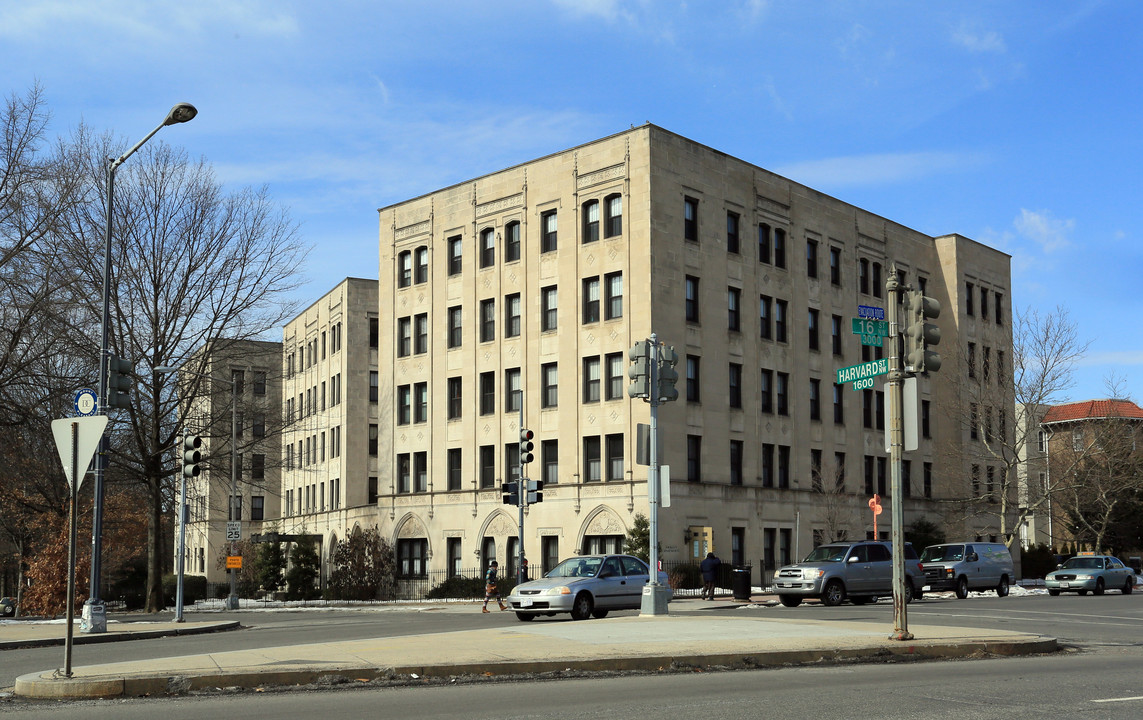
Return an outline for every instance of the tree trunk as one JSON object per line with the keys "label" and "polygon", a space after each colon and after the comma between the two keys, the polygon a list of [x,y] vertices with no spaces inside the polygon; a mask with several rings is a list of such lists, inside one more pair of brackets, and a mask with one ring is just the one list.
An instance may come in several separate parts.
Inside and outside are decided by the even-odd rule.
{"label": "tree trunk", "polygon": [[158,478],[151,480],[150,507],[147,538],[148,544],[147,573],[146,612],[159,612],[164,609],[165,604],[162,593],[162,508],[160,482]]}

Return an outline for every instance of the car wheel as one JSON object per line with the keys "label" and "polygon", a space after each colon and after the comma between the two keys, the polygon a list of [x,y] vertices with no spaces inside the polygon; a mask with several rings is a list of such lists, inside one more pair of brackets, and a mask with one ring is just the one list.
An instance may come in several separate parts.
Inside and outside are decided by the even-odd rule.
{"label": "car wheel", "polygon": [[967,579],[964,575],[958,578],[955,590],[956,597],[959,599],[965,599],[968,595],[968,586]]}
{"label": "car wheel", "polygon": [[605,618],[608,614],[609,610],[603,610],[597,609],[593,610],[591,614],[593,618],[600,619]]}
{"label": "car wheel", "polygon": [[838,606],[843,602],[846,596],[844,586],[841,581],[836,579],[828,582],[821,595],[821,601],[823,605],[830,606]]}
{"label": "car wheel", "polygon": [[1096,586],[1093,592],[1096,595],[1103,595],[1105,591],[1105,584],[1103,578],[1098,578],[1097,581]]}
{"label": "car wheel", "polygon": [[534,619],[535,615],[531,613],[516,612],[517,618],[521,621],[530,621]]}
{"label": "car wheel", "polygon": [[590,617],[593,609],[593,601],[590,594],[582,591],[575,599],[571,612],[571,617],[575,620],[585,620]]}
{"label": "car wheel", "polygon": [[1133,583],[1130,577],[1125,582],[1122,592],[1123,594],[1128,595],[1133,592]]}
{"label": "car wheel", "polygon": [[1049,589],[1048,592],[1049,595],[1054,597],[1060,595],[1060,590],[1056,589]]}
{"label": "car wheel", "polygon": [[1009,590],[1010,590],[1008,577],[1003,575],[996,589],[997,597],[1005,597],[1009,595]]}
{"label": "car wheel", "polygon": [[910,604],[914,598],[914,588],[911,580],[906,576],[904,587],[904,596],[905,604]]}
{"label": "car wheel", "polygon": [[779,599],[782,605],[786,607],[797,607],[802,602],[802,598],[800,596],[784,595],[780,595]]}

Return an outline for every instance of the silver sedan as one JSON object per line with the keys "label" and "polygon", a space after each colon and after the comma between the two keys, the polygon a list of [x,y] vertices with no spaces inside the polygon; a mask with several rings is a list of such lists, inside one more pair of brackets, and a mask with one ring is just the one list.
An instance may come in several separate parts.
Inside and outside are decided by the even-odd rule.
{"label": "silver sedan", "polygon": [[[564,560],[542,578],[517,585],[506,600],[521,621],[529,621],[538,615],[554,615],[558,613],[570,613],[574,620],[583,620],[589,617],[603,618],[612,610],[641,608],[643,589],[649,580],[649,566],[638,558],[628,555],[588,555]],[[666,572],[659,571],[659,584],[668,587]]]}

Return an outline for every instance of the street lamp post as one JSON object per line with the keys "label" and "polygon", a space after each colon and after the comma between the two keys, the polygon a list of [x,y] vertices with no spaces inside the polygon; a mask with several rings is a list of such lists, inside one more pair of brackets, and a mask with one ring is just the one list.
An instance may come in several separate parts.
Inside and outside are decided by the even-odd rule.
{"label": "street lamp post", "polygon": [[[99,406],[102,414],[107,414],[110,325],[109,321],[111,270],[111,254],[114,196],[114,181],[116,169],[165,126],[187,122],[197,115],[196,107],[188,103],[180,103],[171,108],[163,122],[126,152],[117,158],[109,161],[107,168],[106,207],[106,217],[104,241],[104,265],[102,299],[99,392]],[[91,557],[89,598],[86,602],[82,614],[81,631],[91,633],[106,632],[106,608],[100,600],[102,509],[104,490],[104,476],[108,449],[107,436],[101,438],[100,451],[94,466],[92,547]]]}
{"label": "street lamp post", "polygon": [[[179,367],[163,366],[154,368],[156,373],[163,374],[178,372],[209,378],[212,382],[217,381],[229,383],[231,390],[231,485],[228,519],[241,519],[236,517],[237,479],[238,475],[237,432],[237,383],[233,378],[226,380],[209,374],[190,371]],[[177,612],[181,616],[181,600],[183,584],[183,558],[185,551],[184,509],[179,507],[180,539],[177,587],[178,589]],[[237,574],[234,568],[229,568],[230,591],[226,607],[231,610],[239,610],[239,600],[237,590]],[[185,489],[186,479],[184,475],[182,488],[183,502],[185,502]],[[235,554],[237,550],[235,542],[231,540],[231,555]]]}

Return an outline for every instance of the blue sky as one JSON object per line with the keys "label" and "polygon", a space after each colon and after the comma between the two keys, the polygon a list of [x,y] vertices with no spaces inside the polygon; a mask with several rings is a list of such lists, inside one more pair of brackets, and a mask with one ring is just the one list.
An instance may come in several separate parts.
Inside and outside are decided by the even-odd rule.
{"label": "blue sky", "polygon": [[176,101],[192,102],[200,111],[193,123],[166,129],[157,137],[208,159],[226,184],[262,186],[291,211],[306,241],[314,245],[301,298],[314,300],[346,276],[377,277],[377,208],[649,121],[928,234],[960,233],[1013,255],[1013,305],[1048,312],[1065,307],[1090,348],[1068,396],[1077,400],[1107,396],[1106,380],[1114,375],[1137,402],[1143,402],[1143,243],[1143,161],[1143,3],[1116,1],[963,2],[762,0],[457,0],[296,2],[289,0],[0,0],[0,59],[7,95],[41,83],[53,113],[52,131],[63,134],[80,121],[135,142],[152,129]]}

